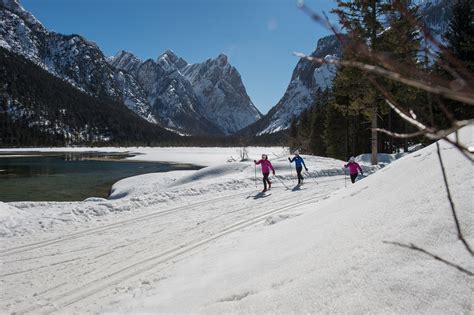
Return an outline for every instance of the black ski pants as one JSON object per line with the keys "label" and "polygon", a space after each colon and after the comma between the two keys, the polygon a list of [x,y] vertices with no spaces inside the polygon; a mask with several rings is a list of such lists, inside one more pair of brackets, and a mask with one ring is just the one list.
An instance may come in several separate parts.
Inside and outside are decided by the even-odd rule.
{"label": "black ski pants", "polygon": [[351,182],[354,183],[355,183],[355,181],[358,175],[358,173],[354,173],[356,174],[350,174]]}
{"label": "black ski pants", "polygon": [[296,169],[297,174],[298,178],[298,184],[300,184],[303,180],[304,179],[302,175],[301,174],[302,170],[302,166],[297,166]]}
{"label": "black ski pants", "polygon": [[267,172],[265,173],[263,173],[263,181],[265,191],[267,188],[267,182],[270,186],[271,184],[271,183],[269,179],[269,174],[271,173]]}

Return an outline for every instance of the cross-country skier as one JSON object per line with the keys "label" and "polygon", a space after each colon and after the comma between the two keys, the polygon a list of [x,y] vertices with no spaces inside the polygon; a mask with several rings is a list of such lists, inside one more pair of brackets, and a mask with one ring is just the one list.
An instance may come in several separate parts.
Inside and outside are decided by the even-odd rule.
{"label": "cross-country skier", "polygon": [[297,149],[294,153],[295,156],[291,159],[292,158],[288,158],[288,159],[290,163],[295,162],[296,170],[298,178],[298,185],[302,184],[304,179],[301,173],[303,166],[307,172],[308,170],[304,162],[303,158],[299,155],[299,151]]}
{"label": "cross-country skier", "polygon": [[254,160],[255,165],[261,164],[261,166],[263,177],[264,188],[262,192],[266,192],[267,190],[267,182],[268,184],[268,189],[272,188],[271,187],[271,183],[269,179],[270,170],[272,170],[273,174],[274,175],[275,175],[275,171],[271,163],[268,159],[268,157],[266,154],[262,154],[262,158],[258,161]]}
{"label": "cross-country skier", "polygon": [[361,167],[356,161],[355,163],[355,158],[352,156],[349,161],[346,165],[344,165],[345,168],[349,168],[349,171],[352,184],[353,183],[355,183],[355,181],[358,175],[358,171],[360,171],[361,175],[363,175],[363,172]]}

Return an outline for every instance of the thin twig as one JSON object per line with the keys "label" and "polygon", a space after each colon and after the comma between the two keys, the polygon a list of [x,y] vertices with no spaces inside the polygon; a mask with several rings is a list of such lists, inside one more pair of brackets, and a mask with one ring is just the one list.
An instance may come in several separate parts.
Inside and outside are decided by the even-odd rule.
{"label": "thin twig", "polygon": [[397,246],[417,251],[421,252],[431,257],[448,265],[455,268],[464,273],[465,273],[470,276],[474,276],[474,273],[454,263],[450,262],[445,259],[442,258],[437,255],[431,253],[422,248],[419,247],[411,243],[409,245],[397,242],[385,241],[383,241],[383,243]]}
{"label": "thin twig", "polygon": [[328,29],[332,31],[334,35],[338,38],[339,42],[343,43],[344,39],[344,38],[340,30],[338,30],[336,26],[329,21],[328,17],[324,14],[324,19],[321,15],[317,13],[307,6],[306,6],[304,2],[300,2],[298,6],[301,10],[311,17],[311,19]]}
{"label": "thin twig", "polygon": [[418,131],[413,133],[407,134],[403,134],[389,131],[385,129],[379,128],[375,128],[374,130],[388,135],[395,138],[399,138],[404,139],[413,138],[421,135],[425,135],[426,133],[426,131]]}
{"label": "thin twig", "polygon": [[461,228],[455,208],[454,202],[453,202],[447,179],[446,171],[444,165],[441,154],[440,149],[439,142],[436,143],[437,148],[437,152],[442,172],[448,198],[457,230],[458,239],[461,240],[464,245],[468,251],[471,255],[472,256],[474,256],[474,252],[471,248],[470,246],[465,239],[462,232]]}

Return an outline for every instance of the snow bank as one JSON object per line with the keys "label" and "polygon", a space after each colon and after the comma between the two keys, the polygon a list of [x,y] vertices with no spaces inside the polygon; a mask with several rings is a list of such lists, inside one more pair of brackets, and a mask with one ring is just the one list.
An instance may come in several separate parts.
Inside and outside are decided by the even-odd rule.
{"label": "snow bank", "polygon": [[165,190],[170,186],[176,182],[176,180],[193,172],[194,171],[170,171],[172,172],[158,173],[150,173],[126,178],[117,182],[112,186],[109,199],[113,200],[133,196],[147,195]]}
{"label": "snow bank", "polygon": [[[379,153],[378,155],[377,153],[378,165],[381,166],[385,166],[404,156],[405,155],[404,153],[398,154],[393,154]],[[355,161],[361,165],[370,166],[371,164],[371,154],[361,154],[363,155],[356,156]]]}
{"label": "snow bank", "polygon": [[[255,167],[253,161],[246,161],[244,162],[229,162],[207,167],[197,171],[177,171],[162,173],[156,173],[141,175],[124,179],[118,182],[113,185],[109,199],[133,198],[136,200],[145,196],[152,198],[157,198],[159,194],[169,194],[174,191],[178,191],[183,196],[193,195],[197,193],[218,192],[243,188],[247,188],[255,185],[255,172],[257,176],[258,185],[260,185],[261,179],[261,173],[260,166]],[[302,155],[310,172],[304,172],[305,176],[316,178],[326,176],[344,175],[343,163],[345,162],[329,158]],[[275,181],[282,180],[291,180],[295,175],[294,163],[290,165],[287,159],[288,155],[281,155],[277,157],[275,153],[269,155],[278,177]],[[364,167],[368,174],[373,169],[370,167]]]}
{"label": "snow bank", "polygon": [[24,220],[25,214],[20,210],[14,207],[8,205],[0,201],[0,237],[7,237],[11,236],[16,235],[18,230],[23,228],[24,224]]}

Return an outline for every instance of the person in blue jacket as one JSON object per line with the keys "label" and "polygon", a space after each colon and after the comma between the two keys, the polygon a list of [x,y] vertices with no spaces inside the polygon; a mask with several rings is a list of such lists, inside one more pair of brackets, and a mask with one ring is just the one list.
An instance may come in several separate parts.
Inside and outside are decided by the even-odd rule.
{"label": "person in blue jacket", "polygon": [[307,172],[308,170],[304,162],[303,158],[299,155],[299,151],[297,150],[294,152],[295,156],[291,159],[292,158],[288,158],[288,159],[290,163],[295,162],[297,175],[298,175],[298,185],[302,184],[304,179],[301,173],[303,166]]}

